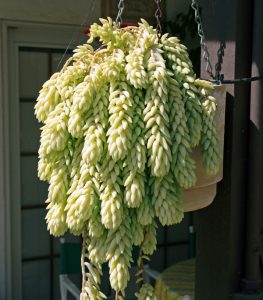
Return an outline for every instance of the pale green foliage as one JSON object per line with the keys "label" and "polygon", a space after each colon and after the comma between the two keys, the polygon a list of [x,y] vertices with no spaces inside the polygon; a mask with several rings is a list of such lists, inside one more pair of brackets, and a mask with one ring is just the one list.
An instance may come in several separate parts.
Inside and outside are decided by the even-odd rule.
{"label": "pale green foliage", "polygon": [[146,91],[144,115],[144,120],[147,132],[146,134],[148,154],[149,159],[148,162],[148,166],[150,166],[152,176],[161,177],[165,176],[169,171],[172,158],[171,151],[171,139],[169,129],[169,119],[168,112],[169,114],[168,99],[168,76],[165,64],[165,61],[157,49],[153,49],[147,65],[150,79],[150,84]]}
{"label": "pale green foliage", "polygon": [[[142,255],[150,255],[155,251],[157,242],[156,238],[157,218],[163,226],[180,223],[183,217],[183,208],[181,194],[182,189],[194,186],[196,181],[195,163],[191,155],[192,149],[200,143],[204,165],[208,172],[213,174],[218,171],[220,159],[218,145],[218,139],[215,125],[216,101],[209,93],[213,86],[208,82],[196,79],[186,48],[176,38],[165,35],[159,41],[155,30],[144,20],[136,27],[120,28],[109,18],[101,21],[102,25],[94,23],[90,29],[90,40],[85,44],[77,47],[73,56],[59,73],[55,73],[43,86],[38,97],[35,112],[37,119],[43,123],[39,152],[38,174],[41,180],[49,181],[49,186],[47,222],[50,233],[56,236],[63,235],[67,230],[76,235],[83,235],[87,251],[86,273],[81,295],[81,299],[105,299],[99,288],[102,263],[109,263],[111,287],[119,293],[118,299],[122,299],[129,279],[129,268],[132,261],[132,245],[140,246]],[[144,284],[137,296],[139,300],[155,299],[152,287]],[[97,37],[103,44],[98,50],[94,50],[90,44]]]}
{"label": "pale green foliage", "polygon": [[135,246],[140,246],[144,239],[144,226],[137,221],[137,213],[138,213],[136,209],[132,210],[131,208],[130,212],[131,224],[131,228],[130,228],[132,236],[132,241]]}
{"label": "pale green foliage", "polygon": [[218,173],[220,160],[221,160],[218,145],[219,143],[214,119],[216,111],[216,99],[213,97],[208,95],[205,89],[203,87],[201,91],[204,97],[202,101],[203,115],[203,121],[201,140],[201,144],[203,163],[207,170],[209,174],[214,174]]}
{"label": "pale green foliage", "polygon": [[132,250],[132,237],[130,229],[130,219],[127,213],[124,210],[124,215],[122,224],[118,228],[114,230],[109,230],[107,240],[107,244],[108,248],[107,249],[106,258],[109,262],[110,272],[110,281],[112,288],[123,293],[127,285],[127,283],[130,277],[129,272],[130,263],[132,259],[131,248]]}
{"label": "pale green foliage", "polygon": [[185,105],[185,112],[190,138],[190,143],[193,148],[198,145],[201,137],[202,121],[202,111],[200,101],[200,97],[198,89],[195,84],[195,75],[192,66],[192,64],[189,58],[186,47],[180,43],[178,39],[174,37],[167,38],[167,34],[162,37],[163,48],[165,51],[165,56],[171,69],[173,72],[173,76],[179,84]]}
{"label": "pale green foliage", "polygon": [[36,106],[35,107],[36,115],[39,121],[44,122],[47,118],[50,112],[52,112],[57,105],[61,100],[60,94],[59,93],[56,87],[57,77],[59,76],[59,72],[52,75],[52,76],[43,86],[39,93]]}
{"label": "pale green foliage", "polygon": [[80,300],[89,300],[94,299],[99,300],[106,299],[106,296],[101,292],[99,287],[101,280],[102,270],[100,264],[97,264],[85,263],[85,265],[88,270],[87,276],[85,284],[82,288],[82,292],[80,296]]}
{"label": "pale green foliage", "polygon": [[144,66],[144,53],[139,49],[141,48],[136,48],[134,51],[130,52],[126,59],[127,60],[126,71],[127,75],[127,79],[135,88],[139,89],[146,88],[148,83],[148,76]]}
{"label": "pale green foliage", "polygon": [[176,179],[180,186],[184,188],[188,188],[195,185],[196,180],[195,171],[194,173],[195,164],[190,155],[191,151],[189,131],[187,125],[187,120],[181,91],[178,84],[176,80],[171,77],[169,77],[170,88],[169,92],[170,116],[171,135],[172,143],[172,164],[171,168],[174,175]]}
{"label": "pale green foliage", "polygon": [[132,130],[133,100],[131,87],[128,86],[126,82],[121,81],[119,82],[111,82],[109,101],[109,112],[110,116],[109,119],[110,125],[109,129],[107,133],[108,137],[107,144],[108,142],[108,150],[110,154],[114,161],[123,160],[127,156],[129,148],[131,150]]}
{"label": "pale green foliage", "polygon": [[147,255],[152,255],[156,249],[157,244],[156,233],[156,228],[157,226],[155,222],[153,221],[152,223],[146,226],[145,227],[144,240],[141,246],[142,252]]}
{"label": "pale green foliage", "polygon": [[154,293],[154,288],[148,283],[146,283],[141,286],[143,287],[141,287],[139,292],[137,293],[136,294],[138,300],[157,300],[157,298]]}
{"label": "pale green foliage", "polygon": [[120,179],[121,169],[120,163],[114,162],[110,156],[106,155],[104,158],[103,164],[100,169],[100,189],[101,211],[101,218],[102,222],[107,229],[115,229],[121,224],[123,217],[123,208],[122,204],[123,194],[121,187],[123,181]]}
{"label": "pale green foliage", "polygon": [[48,208],[47,206],[48,212],[46,218],[48,225],[48,229],[52,235],[56,236],[60,236],[64,234],[67,230],[66,220],[65,201],[63,201],[59,203],[52,203],[54,202],[49,203]]}
{"label": "pale green foliage", "polygon": [[128,207],[139,207],[145,196],[145,180],[144,175],[146,160],[146,148],[144,138],[145,128],[142,116],[143,108],[143,95],[141,91],[134,89],[133,95],[134,103],[134,114],[132,128],[132,133],[131,149],[128,154],[126,160],[124,164],[124,178],[125,194],[124,201]]}
{"label": "pale green foliage", "polygon": [[183,210],[180,190],[179,186],[174,185],[173,175],[170,171],[167,175],[161,178],[157,178],[153,183],[152,191],[153,189],[152,197],[153,205],[154,203],[155,214],[159,219],[163,226],[170,225],[178,223],[182,220],[183,216]]}

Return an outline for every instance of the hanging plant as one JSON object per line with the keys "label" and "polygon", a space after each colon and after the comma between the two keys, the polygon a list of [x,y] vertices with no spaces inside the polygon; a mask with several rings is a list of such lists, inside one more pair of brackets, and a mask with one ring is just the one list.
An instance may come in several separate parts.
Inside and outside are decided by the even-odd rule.
{"label": "hanging plant", "polygon": [[[198,27],[197,23],[195,19],[195,14],[193,8],[190,4],[186,12],[181,12],[176,15],[174,20],[164,22],[165,31],[170,33],[178,37],[188,48],[189,57],[190,57],[193,64],[194,69],[199,75],[200,65],[200,44],[198,38],[199,38],[198,33]],[[199,15],[202,11],[199,6]]]}
{"label": "hanging plant", "polygon": [[[156,237],[157,219],[163,226],[179,223],[183,217],[181,190],[194,186],[196,182],[195,162],[191,156],[192,149],[200,145],[202,153],[203,164],[209,174],[218,172],[220,159],[217,134],[214,119],[216,111],[216,101],[210,94],[213,88],[211,83],[196,78],[186,49],[176,37],[169,37],[167,33],[160,37],[154,28],[143,20],[136,26],[120,28],[109,18],[100,20],[101,24],[93,24],[90,29],[90,38],[86,44],[77,47],[73,56],[66,64],[60,72],[56,73],[43,85],[35,107],[35,112],[38,120],[43,123],[39,153],[38,173],[40,178],[49,182],[47,223],[50,233],[55,236],[61,236],[67,231],[83,237],[82,265],[83,273],[83,282],[81,299],[100,299],[105,298],[99,287],[103,263],[109,263],[111,287],[116,291],[116,298],[121,299],[129,280],[129,270],[132,260],[132,250],[134,246],[140,246],[138,281],[142,280],[143,261],[156,250]],[[137,295],[138,299],[154,299],[152,286],[144,284]],[[91,44],[97,37],[101,41],[101,47],[95,51]]]}

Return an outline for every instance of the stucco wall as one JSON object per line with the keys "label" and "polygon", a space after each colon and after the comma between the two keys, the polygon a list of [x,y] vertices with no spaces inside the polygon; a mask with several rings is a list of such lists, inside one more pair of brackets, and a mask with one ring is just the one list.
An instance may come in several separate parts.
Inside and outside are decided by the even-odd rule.
{"label": "stucco wall", "polygon": [[79,25],[86,21],[91,22],[95,20],[99,17],[100,13],[100,0],[0,0],[0,19],[18,20],[29,21],[33,21],[49,23],[66,24]]}
{"label": "stucco wall", "polygon": [[[100,15],[100,3],[109,0],[33,0],[0,0],[0,19],[18,20],[29,21],[33,21],[49,23],[66,24],[79,25],[85,22],[88,23],[97,20]],[[167,20],[173,20],[178,12],[186,10],[189,4],[186,0],[166,0],[167,6]]]}

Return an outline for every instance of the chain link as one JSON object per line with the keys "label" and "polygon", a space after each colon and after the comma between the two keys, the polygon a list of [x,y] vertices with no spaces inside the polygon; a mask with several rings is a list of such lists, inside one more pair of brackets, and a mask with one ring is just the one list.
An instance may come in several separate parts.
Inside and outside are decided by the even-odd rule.
{"label": "chain link", "polygon": [[122,16],[124,9],[124,0],[119,0],[118,7],[118,13],[116,19],[116,23],[118,27],[120,27],[122,23]]}
{"label": "chain link", "polygon": [[218,80],[220,80],[222,67],[224,54],[224,49],[226,48],[226,44],[225,41],[221,41],[220,44],[219,48],[217,52],[218,61],[217,62],[215,66],[215,72],[216,70],[215,78]]}
{"label": "chain link", "polygon": [[245,83],[243,82],[250,83],[256,81],[261,81],[263,80],[263,76],[259,76],[244,78],[239,78],[230,80],[226,80],[224,79],[224,75],[220,75],[218,79],[214,80],[208,80],[211,82],[218,85],[223,84],[228,84]]}
{"label": "chain link", "polygon": [[195,20],[198,26],[198,34],[200,38],[200,42],[203,52],[203,57],[206,63],[206,71],[209,75],[211,77],[214,79],[215,77],[212,70],[212,66],[211,64],[210,57],[207,45],[207,41],[206,41],[204,33],[200,15],[199,8],[197,3],[196,0],[192,0],[191,6],[193,9],[195,13]]}
{"label": "chain link", "polygon": [[156,19],[157,23],[156,27],[158,38],[160,41],[162,34],[162,27],[161,23],[163,14],[162,12],[161,5],[161,0],[155,0],[155,2],[157,6],[157,8],[155,14]]}
{"label": "chain link", "polygon": [[195,20],[198,26],[198,34],[200,38],[200,42],[203,52],[203,57],[206,63],[206,71],[213,80],[208,80],[211,82],[217,84],[233,84],[246,82],[248,83],[250,82],[263,80],[263,76],[257,76],[245,78],[239,78],[231,80],[225,80],[223,75],[221,73],[224,55],[224,50],[225,52],[226,45],[225,41],[221,41],[220,44],[219,48],[217,52],[218,61],[215,65],[215,76],[214,76],[210,59],[209,51],[207,45],[207,41],[206,41],[204,33],[201,19],[198,5],[196,1],[197,0],[192,0],[191,5],[195,13]]}

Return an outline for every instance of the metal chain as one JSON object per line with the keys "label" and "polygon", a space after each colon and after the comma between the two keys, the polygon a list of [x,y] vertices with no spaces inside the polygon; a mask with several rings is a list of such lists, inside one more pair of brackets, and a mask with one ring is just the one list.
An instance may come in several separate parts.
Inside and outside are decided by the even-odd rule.
{"label": "metal chain", "polygon": [[157,8],[155,14],[156,19],[157,23],[156,27],[158,38],[160,41],[162,34],[162,27],[161,22],[163,14],[162,12],[161,5],[161,0],[155,0],[155,2],[157,6]]}
{"label": "metal chain", "polygon": [[221,41],[220,44],[219,48],[217,52],[218,61],[217,62],[215,66],[215,70],[216,72],[215,77],[217,80],[221,80],[221,75],[222,77],[221,73],[223,61],[224,53],[224,49],[226,48],[226,44],[225,41]]}
{"label": "metal chain", "polygon": [[225,80],[223,75],[221,75],[220,74],[219,79],[213,80],[208,80],[211,82],[219,85],[222,84],[230,84],[243,83],[245,82],[249,83],[250,82],[259,81],[263,80],[263,76],[259,76],[244,78],[239,78],[231,80]]}
{"label": "metal chain", "polygon": [[221,74],[222,66],[223,63],[224,51],[226,47],[225,41],[221,41],[220,44],[217,54],[218,60],[215,66],[215,72],[216,70],[215,76],[214,76],[210,59],[209,51],[207,45],[207,41],[206,41],[204,33],[201,19],[198,5],[196,1],[197,0],[192,0],[191,6],[193,9],[195,13],[195,20],[198,26],[198,34],[201,40],[200,41],[201,46],[203,51],[203,57],[206,63],[206,71],[213,80],[208,80],[211,82],[217,84],[233,84],[245,82],[250,82],[263,80],[263,76],[257,76],[245,78],[239,78],[231,80],[226,80],[224,79],[224,75]]}
{"label": "metal chain", "polygon": [[119,0],[118,7],[118,13],[116,19],[116,23],[118,27],[120,27],[122,23],[122,16],[124,9],[124,0]]}
{"label": "metal chain", "polygon": [[204,33],[201,19],[198,5],[196,1],[197,0],[192,0],[191,6],[193,9],[195,13],[195,20],[198,26],[198,34],[200,38],[200,42],[203,52],[203,57],[206,63],[206,71],[209,75],[211,77],[214,79],[215,77],[212,70],[212,66],[211,64],[210,57],[207,45],[207,41],[206,41]]}

